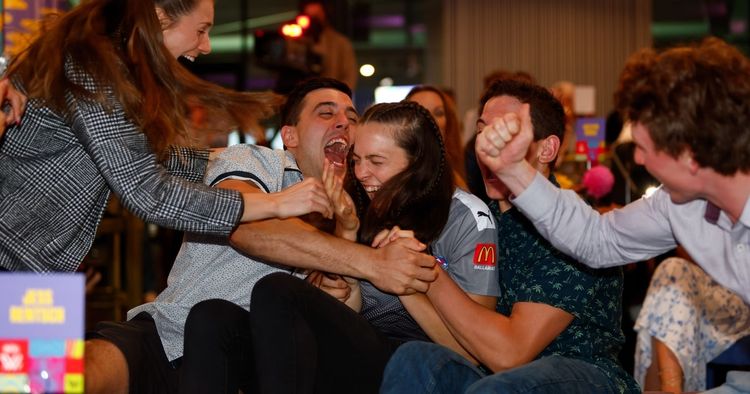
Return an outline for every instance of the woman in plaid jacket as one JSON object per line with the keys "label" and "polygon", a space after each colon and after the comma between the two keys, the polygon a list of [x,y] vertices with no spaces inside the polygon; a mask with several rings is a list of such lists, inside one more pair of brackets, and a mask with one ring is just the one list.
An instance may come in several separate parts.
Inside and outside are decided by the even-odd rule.
{"label": "woman in plaid jacket", "polygon": [[278,98],[271,94],[234,92],[200,80],[178,63],[178,56],[193,61],[197,55],[210,52],[209,31],[213,23],[213,0],[90,0],[48,23],[35,41],[11,63],[7,75],[15,86],[29,98],[22,122],[7,129],[0,144],[0,270],[23,270],[41,272],[75,270],[90,248],[110,193],[114,193],[128,210],[145,220],[169,228],[201,233],[228,235],[239,222],[269,217],[287,217],[317,211],[330,216],[330,209],[322,185],[313,179],[275,195],[249,194],[210,188],[200,183],[210,152],[172,148],[172,143],[187,136],[185,97],[192,97],[207,110],[210,124],[223,131],[235,126],[245,130],[257,119],[268,115]]}

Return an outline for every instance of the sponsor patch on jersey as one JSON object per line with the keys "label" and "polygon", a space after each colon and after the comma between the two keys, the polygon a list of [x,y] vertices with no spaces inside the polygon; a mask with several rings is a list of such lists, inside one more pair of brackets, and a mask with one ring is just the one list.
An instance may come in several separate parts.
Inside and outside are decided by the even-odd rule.
{"label": "sponsor patch on jersey", "polygon": [[487,270],[494,270],[496,266],[497,252],[496,245],[492,243],[481,243],[476,245],[475,250],[473,261],[474,265],[474,269]]}
{"label": "sponsor patch on jersey", "polygon": [[482,231],[488,229],[494,229],[496,228],[492,214],[486,204],[477,197],[460,189],[457,189],[453,196],[464,204],[472,213],[476,223],[477,231]]}

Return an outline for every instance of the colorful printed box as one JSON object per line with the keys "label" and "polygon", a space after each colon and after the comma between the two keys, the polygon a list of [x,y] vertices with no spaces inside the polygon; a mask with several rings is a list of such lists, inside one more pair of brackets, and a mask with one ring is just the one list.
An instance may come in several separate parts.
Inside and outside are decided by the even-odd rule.
{"label": "colorful printed box", "polygon": [[3,296],[0,300],[0,393],[83,393],[84,347],[83,343],[84,325],[84,276],[80,274],[66,274],[44,275],[21,273],[0,273],[0,287],[3,291]]}

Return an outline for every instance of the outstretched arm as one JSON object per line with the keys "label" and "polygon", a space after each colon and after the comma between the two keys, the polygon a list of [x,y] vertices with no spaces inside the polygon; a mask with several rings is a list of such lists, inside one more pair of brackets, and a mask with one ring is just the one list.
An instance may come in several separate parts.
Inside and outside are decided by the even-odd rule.
{"label": "outstretched arm", "polygon": [[641,199],[623,208],[601,215],[584,202],[575,192],[557,188],[535,170],[524,158],[533,137],[528,105],[525,104],[519,114],[510,113],[501,118],[496,118],[478,134],[476,144],[477,158],[504,183],[515,196],[512,204],[528,217],[540,233],[558,249],[591,267],[598,268],[645,260],[674,248],[676,244],[669,220],[666,215],[669,198],[663,190],[658,191],[648,198]]}
{"label": "outstretched arm", "polygon": [[431,256],[421,253],[426,246],[415,240],[401,239],[381,249],[375,249],[327,234],[298,218],[271,219],[248,223],[244,223],[237,227],[230,237],[230,241],[235,248],[249,255],[266,260],[299,268],[324,271],[367,280],[377,287],[384,291],[396,294],[407,294],[426,291],[435,277],[433,269],[435,262]]}
{"label": "outstretched arm", "polygon": [[[434,342],[450,348],[475,363],[479,361],[470,354],[468,350],[464,348],[454,336],[446,324],[442,319],[429,299],[425,294],[419,293],[410,295],[400,296],[400,300],[408,312],[425,332]],[[473,302],[489,310],[494,311],[497,301],[497,297],[477,295],[469,293],[465,293]]]}
{"label": "outstretched arm", "polygon": [[519,366],[531,361],[557,337],[562,333],[573,320],[573,315],[561,309],[543,303],[519,302],[514,305],[510,316],[506,316],[484,307],[475,302],[460,289],[441,268],[438,277],[431,285],[427,295],[451,333],[463,347],[477,359],[493,371],[501,371]]}

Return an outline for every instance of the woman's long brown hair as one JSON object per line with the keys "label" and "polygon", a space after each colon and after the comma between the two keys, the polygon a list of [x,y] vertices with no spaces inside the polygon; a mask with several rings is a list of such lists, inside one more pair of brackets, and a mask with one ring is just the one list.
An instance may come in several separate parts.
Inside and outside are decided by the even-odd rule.
{"label": "woman's long brown hair", "polygon": [[[163,44],[162,28],[155,12],[155,6],[161,7],[169,18],[174,21],[193,10],[200,0],[87,0],[69,12],[45,21],[40,35],[10,63],[8,77],[20,82],[29,98],[37,98],[59,113],[67,112],[66,95],[70,93],[82,99],[95,100],[111,110],[116,104],[107,99],[107,91],[111,92],[127,114],[145,133],[155,153],[162,157],[168,146],[181,138],[187,138],[187,98],[194,100],[206,110],[207,122],[215,130],[227,131],[232,128],[248,130],[259,120],[270,115],[281,100],[278,96],[268,93],[241,93],[215,85],[200,79],[180,65]],[[93,79],[97,85],[96,91],[87,90],[76,81],[71,81],[66,73],[66,62],[78,68]]]}
{"label": "woman's long brown hair", "polygon": [[447,222],[454,188],[451,165],[446,156],[445,148],[440,131],[429,111],[415,102],[402,101],[398,103],[382,103],[371,106],[359,120],[360,125],[375,122],[391,129],[397,146],[401,147],[406,152],[409,163],[405,169],[384,183],[371,201],[354,175],[353,161],[349,160],[347,190],[354,199],[361,222],[359,241],[368,245],[383,228],[389,230],[394,226],[413,231],[417,239],[428,244],[438,237]]}

